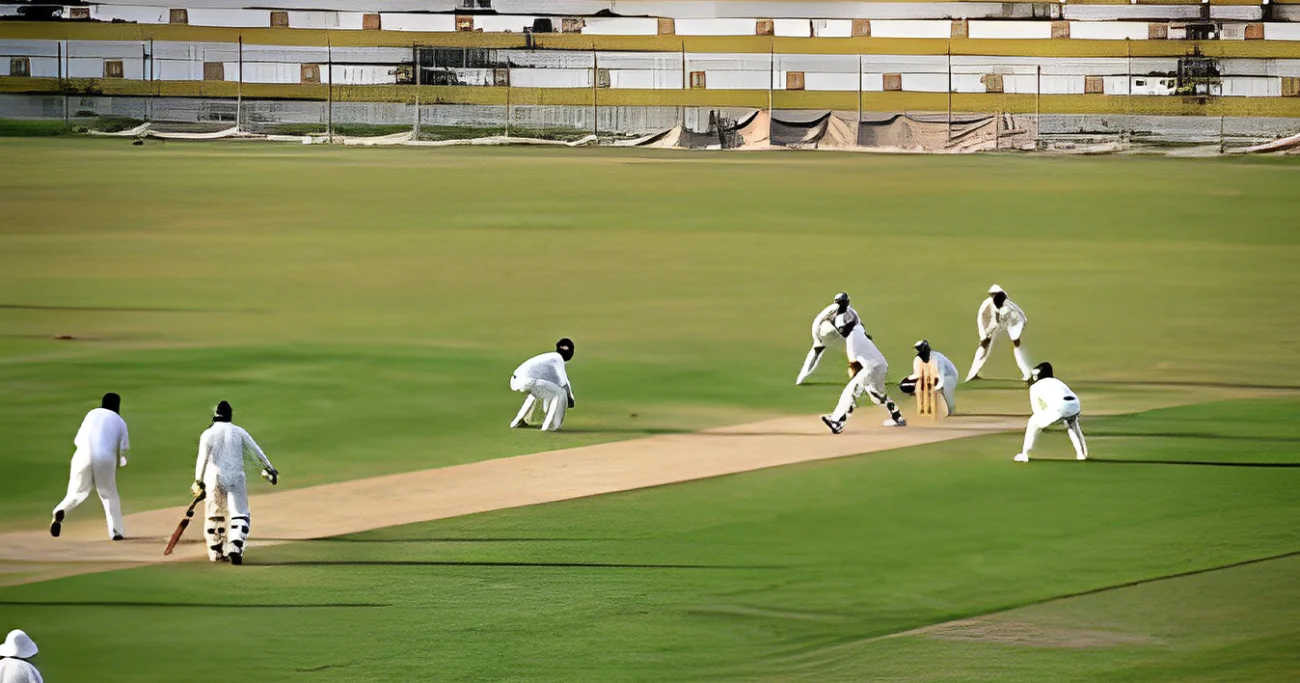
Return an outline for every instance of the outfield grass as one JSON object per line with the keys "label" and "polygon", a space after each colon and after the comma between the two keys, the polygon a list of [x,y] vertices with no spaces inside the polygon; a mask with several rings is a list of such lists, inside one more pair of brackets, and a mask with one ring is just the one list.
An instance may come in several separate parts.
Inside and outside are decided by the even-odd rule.
{"label": "outfield grass", "polygon": [[[1287,384],[1300,374],[1297,252],[1294,160],[1063,159],[1002,156],[948,158],[789,153],[756,155],[569,149],[394,150],[171,142],[137,148],[120,140],[0,140],[0,157],[17,170],[0,190],[0,417],[10,444],[0,485],[0,528],[33,524],[59,499],[77,420],[108,389],[120,392],[133,434],[133,462],[121,479],[128,511],[174,503],[187,484],[194,442],[216,400],[229,399],[293,486],[798,412],[826,411],[838,393],[839,370],[824,370],[823,385],[796,391],[791,382],[806,349],[807,321],[836,290],[847,289],[899,376],[915,339],[925,336],[964,367],[973,349],[973,313],[989,283],[1006,286],[1031,317],[1025,346],[1074,383],[1140,380]],[[576,339],[574,432],[554,438],[501,431],[518,402],[506,385],[512,367],[564,334]],[[987,373],[1014,377],[1009,348],[997,348]]]}
{"label": "outfield grass", "polygon": [[[965,368],[974,340],[972,317],[989,283],[1003,284],[1029,314],[1026,348],[1079,390],[1087,410],[1136,409],[1159,400],[1214,401],[1241,387],[1300,385],[1296,160],[890,156],[489,149],[397,150],[171,142],[132,147],[122,140],[0,140],[0,158],[12,172],[0,190],[0,431],[6,442],[0,488],[0,529],[39,527],[62,494],[78,420],[108,390],[121,392],[133,439],[132,464],[119,476],[128,512],[174,504],[189,485],[196,439],[217,399],[229,399],[292,487],[830,408],[843,374],[831,360],[815,386],[793,388],[812,313],[845,288],[900,377],[920,336]],[[1023,619],[1055,632],[1078,622],[1138,635],[1105,648],[1025,647],[883,635],[1100,587],[1297,551],[1295,469],[1119,462],[1010,464],[1019,438],[1005,435],[256,551],[243,571],[176,564],[0,590],[0,628],[20,624],[37,636],[49,680],[598,680],[1170,680],[1290,680],[1297,644],[1294,561],[1283,560],[1034,607]],[[1295,462],[1297,403],[1274,399],[1087,421],[1099,460]],[[506,387],[511,369],[564,334],[577,340],[570,432],[550,435],[504,429],[520,398]],[[1024,411],[1024,390],[1009,382],[962,391],[967,412]],[[999,347],[985,374],[1013,376],[1010,349]],[[1045,449],[1067,453],[1063,436],[1047,434]],[[100,670],[128,659],[144,670]]]}
{"label": "outfield grass", "polygon": [[[198,564],[158,566],[0,590],[0,602],[10,622],[39,625],[49,679],[114,681],[221,680],[231,665],[225,653],[238,653],[241,678],[264,681],[483,680],[504,681],[871,680],[914,681],[1290,681],[1300,663],[1300,586],[1297,557],[1064,599],[1057,597],[1300,551],[1295,443],[1300,442],[1300,400],[1222,403],[1089,421],[1097,461],[1075,463],[1064,434],[1045,435],[1042,455],[1068,459],[1013,465],[1017,435],[1000,435],[384,530],[256,551],[239,570]],[[985,640],[949,641],[920,636],[882,638],[922,627],[1024,606],[991,619],[1022,631],[1020,643],[998,642],[992,626]],[[1176,460],[1232,464],[1274,462],[1293,468],[1140,464]],[[1148,438],[1101,436],[1139,431],[1139,421],[1171,435]],[[111,673],[98,667],[124,659],[139,667]],[[198,655],[217,632],[221,650]]]}

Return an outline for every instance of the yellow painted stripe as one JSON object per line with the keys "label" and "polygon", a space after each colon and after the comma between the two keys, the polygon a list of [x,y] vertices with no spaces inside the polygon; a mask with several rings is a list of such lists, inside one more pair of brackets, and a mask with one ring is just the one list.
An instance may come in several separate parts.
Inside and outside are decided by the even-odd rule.
{"label": "yellow painted stripe", "polygon": [[[690,37],[668,36],[584,36],[577,34],[537,35],[535,45],[543,48],[581,50],[710,53],[786,54],[941,55],[1075,58],[1118,57],[1179,57],[1199,47],[1205,55],[1223,58],[1300,59],[1300,41],[1212,41],[1023,39],[825,38],[779,38],[751,36]],[[162,25],[98,24],[43,22],[0,22],[0,39],[57,40],[156,40],[234,43],[242,36],[246,44],[301,46],[375,47],[409,47],[413,45],[494,48],[524,48],[523,34],[435,33],[277,29],[233,29]]]}

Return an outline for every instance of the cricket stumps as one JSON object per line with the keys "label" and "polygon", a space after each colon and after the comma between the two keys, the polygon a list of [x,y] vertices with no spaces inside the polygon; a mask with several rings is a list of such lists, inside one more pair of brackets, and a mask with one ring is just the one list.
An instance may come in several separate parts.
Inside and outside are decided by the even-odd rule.
{"label": "cricket stumps", "polygon": [[917,408],[916,412],[918,416],[934,419],[943,417],[942,412],[946,412],[939,408],[935,387],[938,380],[938,368],[935,362],[931,361],[922,365],[920,374],[916,382],[915,395]]}

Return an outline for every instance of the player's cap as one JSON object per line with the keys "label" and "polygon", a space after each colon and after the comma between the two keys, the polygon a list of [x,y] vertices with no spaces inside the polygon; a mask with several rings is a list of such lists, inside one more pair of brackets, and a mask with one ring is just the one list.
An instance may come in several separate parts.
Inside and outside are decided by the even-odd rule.
{"label": "player's cap", "polygon": [[913,348],[918,350],[923,347],[929,347],[928,340],[923,339],[915,342]]}
{"label": "player's cap", "polygon": [[1005,293],[1003,289],[999,285],[995,284],[989,288],[988,292],[990,295],[1000,293]]}
{"label": "player's cap", "polygon": [[833,301],[838,304],[843,303],[848,304],[850,301],[849,295],[845,292],[840,292],[835,295]]}

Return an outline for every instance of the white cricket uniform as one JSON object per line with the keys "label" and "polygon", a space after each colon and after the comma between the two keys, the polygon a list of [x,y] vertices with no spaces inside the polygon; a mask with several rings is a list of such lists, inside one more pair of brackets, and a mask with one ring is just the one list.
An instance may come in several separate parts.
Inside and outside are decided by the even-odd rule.
{"label": "white cricket uniform", "polygon": [[[996,307],[991,297],[984,299],[977,313],[977,327],[981,342],[967,377],[968,381],[976,376],[991,354],[993,345],[999,333],[1004,333],[1016,344],[1013,348],[1014,357],[1025,381],[1030,379],[1032,369],[1025,353],[1019,343],[1028,320],[1023,310],[1008,297],[1001,307]],[[987,349],[982,345],[987,340]]]}
{"label": "white cricket uniform", "polygon": [[243,553],[251,526],[251,517],[248,503],[244,465],[247,453],[253,455],[264,470],[274,469],[262,450],[247,431],[229,422],[214,422],[200,437],[195,473],[195,481],[203,481],[206,492],[206,513],[205,536],[209,549],[209,557],[214,561],[232,553]]}
{"label": "white cricket uniform", "polygon": [[54,510],[67,512],[86,501],[93,487],[98,494],[105,510],[109,536],[125,535],[125,531],[116,484],[116,468],[126,465],[125,451],[129,449],[128,426],[118,413],[102,407],[88,411],[74,440],[76,448],[71,463],[69,483],[66,496]]}
{"label": "white cricket uniform", "polygon": [[1053,377],[1037,380],[1030,388],[1030,401],[1033,412],[1027,425],[1022,454],[1028,456],[1032,450],[1041,431],[1052,425],[1062,422],[1066,424],[1071,440],[1075,448],[1077,459],[1082,460],[1087,458],[1087,447],[1079,422],[1081,406],[1076,394],[1063,382]]}
{"label": "white cricket uniform", "polygon": [[43,679],[36,667],[26,660],[12,657],[2,657],[0,661],[0,683],[43,683]]}
{"label": "white cricket uniform", "polygon": [[549,352],[528,359],[515,370],[510,381],[511,390],[527,394],[523,404],[512,425],[523,422],[532,414],[539,398],[546,414],[541,429],[545,431],[558,431],[563,423],[569,398],[574,395],[565,369],[566,362],[558,352]]}
{"label": "white cricket uniform", "polygon": [[[955,391],[960,378],[957,368],[950,359],[937,351],[931,350],[930,354],[931,360],[936,366],[938,370],[938,376],[935,387],[943,396],[948,414],[954,413],[956,408]],[[913,372],[909,379],[917,379],[921,376],[922,368],[925,364],[919,356],[914,358],[913,367]]]}
{"label": "white cricket uniform", "polygon": [[862,368],[848,383],[844,389],[837,405],[831,416],[833,420],[844,421],[856,403],[856,399],[866,391],[874,404],[882,405],[886,403],[885,385],[888,372],[888,365],[885,358],[871,340],[867,338],[861,324],[856,324],[845,341],[848,360],[862,364]]}
{"label": "white cricket uniform", "polygon": [[[808,354],[795,383],[800,385],[816,370],[823,352],[827,346],[843,343],[843,339],[836,328],[835,320],[839,313],[838,304],[832,304],[822,310],[813,320],[811,326],[812,347]],[[850,304],[844,313],[860,325],[860,318]]]}

